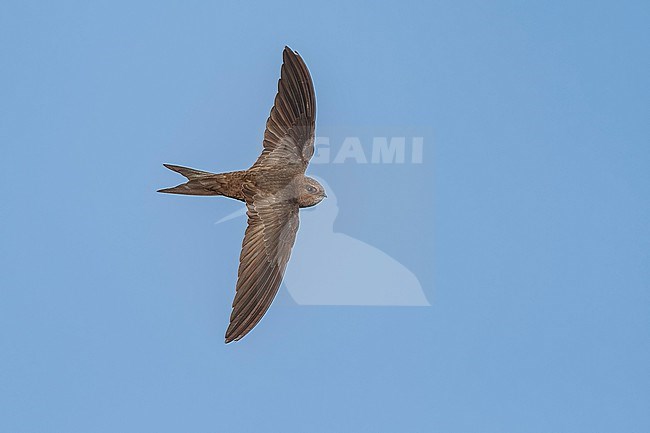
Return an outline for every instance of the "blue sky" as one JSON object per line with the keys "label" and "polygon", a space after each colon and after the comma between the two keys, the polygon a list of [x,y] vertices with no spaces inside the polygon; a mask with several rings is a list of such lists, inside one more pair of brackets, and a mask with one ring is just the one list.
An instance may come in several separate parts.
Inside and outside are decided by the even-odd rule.
{"label": "blue sky", "polygon": [[[210,2],[9,2],[0,5],[0,138],[2,169],[0,173],[0,432],[260,432],[606,432],[650,431],[650,273],[648,263],[650,244],[649,6],[647,2],[319,2],[269,2],[263,5]],[[300,51],[312,72],[318,99],[317,131],[329,136],[424,136],[422,164],[315,164],[309,169],[336,190],[338,214],[332,229],[386,253],[416,275],[431,307],[298,306],[284,289],[261,324],[240,343],[223,345],[245,220],[213,223],[241,206],[220,198],[163,196],[153,191],[181,181],[160,164],[170,162],[215,172],[247,168],[259,153],[264,124],[274,96],[284,44]],[[341,287],[372,287],[376,274],[341,278]],[[312,262],[314,276],[337,274],[331,261]]]}

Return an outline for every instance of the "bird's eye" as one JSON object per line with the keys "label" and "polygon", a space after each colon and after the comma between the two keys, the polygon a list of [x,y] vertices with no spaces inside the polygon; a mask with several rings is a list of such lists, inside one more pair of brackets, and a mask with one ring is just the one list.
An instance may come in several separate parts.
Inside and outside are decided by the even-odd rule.
{"label": "bird's eye", "polygon": [[310,185],[309,184],[306,188],[307,191],[311,194],[316,193],[316,188]]}

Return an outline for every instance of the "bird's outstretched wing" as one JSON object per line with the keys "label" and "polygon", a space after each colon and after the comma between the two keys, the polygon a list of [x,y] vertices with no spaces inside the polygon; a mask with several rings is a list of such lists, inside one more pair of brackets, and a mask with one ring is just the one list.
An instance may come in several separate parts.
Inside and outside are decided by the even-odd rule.
{"label": "bird's outstretched wing", "polygon": [[262,197],[255,195],[247,204],[248,224],[242,246],[236,291],[229,325],[225,337],[225,343],[241,339],[259,322],[270,306],[280,286],[296,235],[299,223],[298,204],[280,200],[277,195]]}
{"label": "bird's outstretched wing", "polygon": [[263,166],[291,165],[304,172],[314,152],[314,143],[316,108],[315,92],[310,74],[304,62],[298,53],[285,46],[283,53],[283,64],[281,68],[281,77],[278,83],[278,91],[266,125],[263,144],[264,150],[253,166]]}

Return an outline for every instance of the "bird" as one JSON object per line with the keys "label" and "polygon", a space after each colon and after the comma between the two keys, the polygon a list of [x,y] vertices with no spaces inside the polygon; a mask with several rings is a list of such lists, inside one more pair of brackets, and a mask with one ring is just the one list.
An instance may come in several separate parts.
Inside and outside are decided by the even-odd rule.
{"label": "bird", "polygon": [[167,168],[184,176],[188,180],[179,186],[157,190],[162,193],[204,196],[224,196],[244,202],[246,206],[247,224],[241,248],[235,293],[229,323],[225,335],[225,344],[242,339],[260,322],[275,298],[283,278],[299,226],[299,209],[315,206],[327,196],[324,187],[316,180],[305,174],[314,150],[316,107],[315,91],[310,73],[302,57],[285,45],[277,92],[264,131],[262,152],[252,166],[246,170],[218,173],[213,173],[170,164],[162,164]]}

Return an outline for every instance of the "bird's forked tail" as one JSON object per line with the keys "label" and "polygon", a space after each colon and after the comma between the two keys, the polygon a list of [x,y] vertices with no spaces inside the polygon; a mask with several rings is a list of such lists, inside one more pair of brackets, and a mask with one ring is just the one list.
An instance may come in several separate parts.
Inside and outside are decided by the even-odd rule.
{"label": "bird's forked tail", "polygon": [[175,194],[196,195],[221,195],[221,193],[216,187],[215,176],[219,176],[217,174],[180,166],[168,164],[162,164],[167,168],[180,174],[187,178],[189,182],[170,188],[159,189],[158,192]]}

